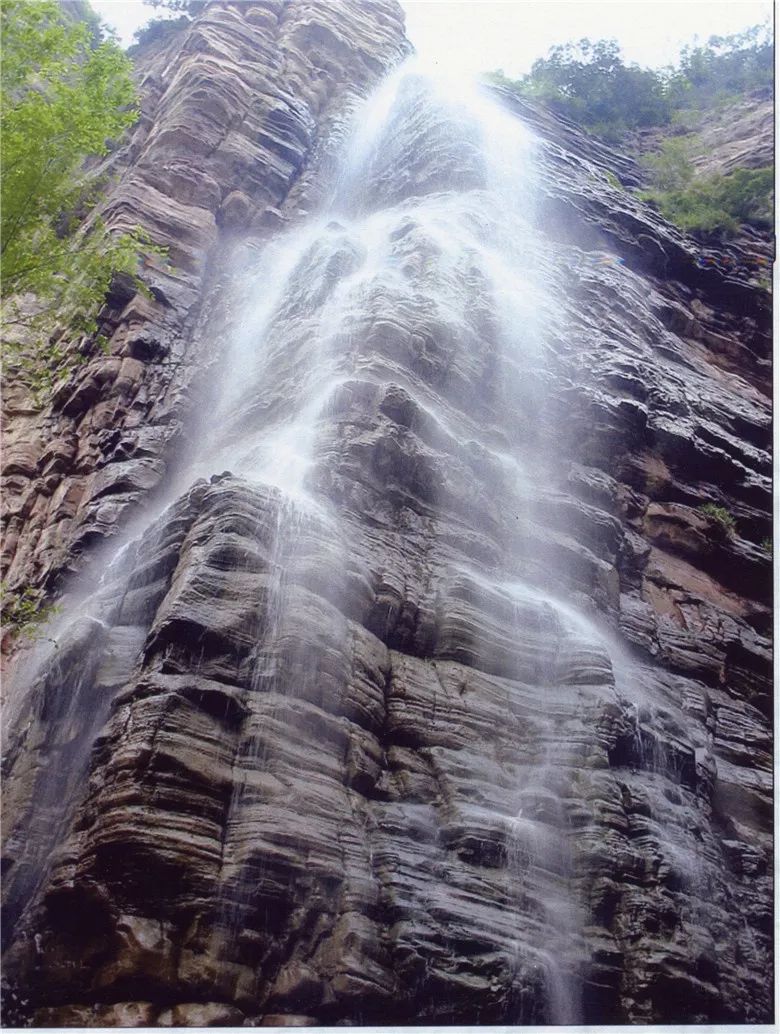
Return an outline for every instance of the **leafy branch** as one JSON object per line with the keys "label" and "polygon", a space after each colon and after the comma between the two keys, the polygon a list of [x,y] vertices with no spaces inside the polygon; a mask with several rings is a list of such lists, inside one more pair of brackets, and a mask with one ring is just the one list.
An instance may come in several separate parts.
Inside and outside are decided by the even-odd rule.
{"label": "leafy branch", "polygon": [[113,236],[94,212],[106,183],[84,173],[86,163],[109,153],[113,143],[138,117],[131,62],[113,40],[96,41],[94,25],[68,20],[55,0],[4,0],[0,10],[3,50],[1,77],[2,111],[0,117],[4,154],[0,240],[3,276],[0,295],[5,367],[28,387],[36,403],[43,404],[54,382],[84,360],[78,339],[97,332],[97,317],[114,273],[126,273],[136,278],[139,251],[156,251],[140,230]]}

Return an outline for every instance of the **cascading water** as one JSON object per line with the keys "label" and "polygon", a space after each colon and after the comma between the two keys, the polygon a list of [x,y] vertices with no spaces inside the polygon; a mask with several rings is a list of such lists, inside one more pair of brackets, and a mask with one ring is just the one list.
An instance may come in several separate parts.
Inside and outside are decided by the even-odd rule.
{"label": "cascading water", "polygon": [[[258,448],[243,416],[224,461],[236,472],[299,496],[313,459],[317,428],[338,388],[357,373],[380,381],[402,378],[415,395],[422,386],[425,409],[447,434],[457,434],[474,400],[467,368],[454,415],[447,408],[447,385],[432,384],[413,356],[410,377],[389,349],[372,369],[361,352],[360,332],[379,292],[390,293],[394,305],[418,305],[438,323],[444,320],[463,353],[488,323],[495,338],[494,370],[486,387],[495,408],[487,439],[474,427],[475,444],[503,463],[510,461],[510,497],[520,511],[533,487],[527,469],[538,470],[547,460],[528,428],[537,418],[540,399],[530,400],[523,389],[530,371],[543,365],[540,313],[547,303],[538,278],[545,246],[533,224],[534,174],[533,139],[524,127],[474,88],[455,92],[407,65],[389,79],[359,116],[360,127],[347,150],[343,169],[325,219],[292,235],[274,261],[282,272],[269,293],[277,305],[262,301],[265,318],[249,324],[231,366],[240,372],[250,403],[236,409],[257,419]],[[521,799],[547,802],[524,818],[521,805],[507,836],[509,901],[528,878],[546,903],[533,935],[517,941],[545,975],[550,1021],[574,1022],[579,1014],[573,969],[560,964],[577,934],[570,891],[570,854],[562,802],[546,784],[548,747],[523,770],[518,787]],[[438,178],[394,203],[394,185],[384,178],[387,150],[393,151],[408,119],[419,121],[421,134],[438,133],[449,152]],[[261,398],[265,383],[293,405],[280,415],[276,433]],[[546,598],[536,605],[540,641],[556,623],[555,604]],[[278,640],[284,600],[277,582],[274,616],[267,625],[263,642]],[[548,647],[540,646],[541,666],[551,669],[535,674],[542,685],[555,685],[556,657],[547,662]],[[505,559],[511,575],[522,571],[525,557],[518,548]],[[294,541],[287,532],[285,554],[274,557],[275,566],[293,563]],[[515,586],[514,593],[528,611],[537,599],[526,586]],[[282,394],[273,364],[282,362],[288,388]],[[469,463],[462,441],[454,441],[457,459]],[[251,754],[268,736],[259,724]],[[252,881],[244,874],[244,900],[251,898]],[[510,657],[507,677],[520,674]],[[560,627],[557,637],[565,644],[567,632]],[[406,160],[406,141],[396,158]],[[259,363],[250,369],[259,342]]]}
{"label": "cascading water", "polygon": [[[344,788],[345,812],[366,832],[366,859],[357,861],[336,816],[330,841],[339,844],[347,884],[358,864],[380,872],[377,903],[399,897],[387,830],[427,846],[422,865],[438,867],[437,891],[427,900],[417,899],[413,875],[405,904],[393,913],[397,958],[405,964],[425,948],[404,942],[404,923],[422,909],[442,938],[420,965],[431,994],[462,966],[463,995],[471,994],[466,958],[486,943],[501,962],[462,1008],[478,1022],[577,1022],[589,1014],[583,999],[589,961],[590,896],[579,862],[599,771],[588,782],[579,769],[593,745],[568,734],[576,716],[633,713],[635,724],[616,745],[646,780],[688,760],[646,755],[664,701],[590,611],[581,608],[583,578],[571,561],[570,528],[545,528],[544,502],[564,457],[548,407],[557,336],[566,332],[565,267],[557,258],[536,213],[538,146],[530,132],[483,91],[438,82],[412,61],[390,76],[360,110],[329,200],[320,212],[275,239],[240,281],[251,294],[211,414],[200,421],[203,446],[184,479],[211,478],[218,488],[192,487],[198,499],[239,482],[253,492],[255,523],[179,520],[175,506],[111,571],[122,606],[107,616],[116,647],[86,646],[72,699],[97,717],[75,740],[81,758],[67,761],[75,783],[107,713],[112,690],[155,655],[166,679],[195,674],[216,698],[230,677],[203,627],[180,615],[175,593],[188,591],[204,614],[223,590],[216,578],[190,588],[166,542],[208,553],[213,570],[238,572],[243,605],[234,693],[224,705],[238,716],[210,918],[213,950],[235,966],[231,993],[251,999],[263,968],[281,967],[269,1000],[287,1003],[286,986],[309,988],[314,979],[280,963],[261,932],[290,924],[292,883],[316,889],[320,862],[314,853],[303,866],[294,854],[302,798],[287,737],[291,728],[310,752],[332,741],[334,756],[353,759],[356,738],[344,727],[363,713],[345,688],[362,678],[352,652],[358,626],[389,650],[390,662],[378,661],[387,712],[376,757],[416,746],[392,697],[399,670],[433,683],[432,742],[420,750],[436,793],[365,790],[366,775]],[[506,727],[453,733],[477,789],[464,791],[465,762],[441,767],[435,706],[437,692],[460,699],[467,724],[470,692],[492,697]],[[682,844],[666,798],[647,820],[668,861],[689,873],[702,861],[692,845]],[[41,881],[59,826],[37,836],[33,870],[16,895],[18,913]],[[462,901],[479,901],[488,916],[478,936],[457,926]],[[325,762],[308,790],[317,808],[335,813]],[[38,798],[51,811],[55,782],[44,770],[38,780]],[[182,643],[199,651],[196,672],[182,658]],[[120,658],[109,678],[93,674],[108,658]],[[442,1003],[436,1018],[463,1018],[464,1012]],[[624,793],[641,794],[641,779],[626,775]],[[502,870],[499,880],[485,883],[479,867]],[[371,557],[380,540],[386,561],[375,569]],[[394,721],[400,747],[387,746]],[[410,583],[423,587],[412,607]]]}

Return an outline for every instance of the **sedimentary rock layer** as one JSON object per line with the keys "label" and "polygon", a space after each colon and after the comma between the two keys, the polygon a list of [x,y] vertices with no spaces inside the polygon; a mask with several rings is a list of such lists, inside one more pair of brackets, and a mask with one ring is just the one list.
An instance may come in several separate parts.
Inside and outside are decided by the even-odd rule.
{"label": "sedimentary rock layer", "polygon": [[[511,97],[491,124],[515,177],[492,185],[489,141],[411,73],[389,88],[377,136],[352,151],[356,176],[318,224],[273,239],[290,262],[275,312],[244,356],[229,419],[213,431],[215,455],[233,461],[191,484],[116,557],[88,599],[63,616],[59,646],[14,677],[7,765],[7,970],[20,1017],[38,1024],[510,1023],[767,1021],[771,1014],[771,748],[770,558],[761,541],[771,533],[768,297],[757,285],[699,261],[702,250],[616,184],[635,181],[630,161]],[[391,5],[215,4],[169,50],[165,76],[198,76],[197,42],[272,31],[334,62],[366,86],[405,46]],[[191,362],[229,355],[230,316],[216,306],[248,280],[216,283],[201,269],[187,287],[205,310]],[[211,159],[179,134],[173,85],[142,131],[199,175]],[[116,513],[149,491],[133,452],[87,475]],[[25,553],[52,572],[93,529],[87,510],[75,512],[58,554],[35,543],[35,524],[24,526]],[[325,59],[294,58],[281,80],[295,105],[309,105]],[[293,494],[256,475],[273,468],[267,443],[307,456]],[[332,97],[315,136],[322,151],[334,146],[349,91]],[[256,195],[276,208],[286,195],[272,171],[237,172],[231,191],[257,173]],[[717,503],[737,521],[733,532],[700,504]],[[135,407],[139,436],[156,426],[140,402]],[[176,374],[176,397],[184,408],[193,382]],[[257,76],[278,67],[261,47]],[[155,464],[173,459],[162,444],[149,452]],[[325,196],[324,180],[312,176],[308,195]],[[525,152],[520,125],[538,136]],[[97,381],[88,413],[104,404]]]}
{"label": "sedimentary rock layer", "polygon": [[22,391],[8,384],[5,395],[3,571],[9,589],[57,586],[64,571],[78,566],[78,556],[102,538],[114,534],[142,498],[166,485],[174,451],[186,449],[185,419],[199,393],[198,373],[214,355],[214,342],[199,337],[204,291],[224,274],[224,254],[237,234],[260,238],[307,204],[307,192],[316,191],[316,170],[325,166],[350,108],[407,50],[401,13],[394,0],[342,0],[337,4],[289,0],[216,1],[172,37],[151,44],[135,58],[142,116],[125,144],[107,160],[105,172],[116,178],[101,215],[116,232],[139,226],[168,257],[152,257],[140,272],[149,294],[117,280],[102,314],[101,332],[109,339],[109,357],[87,341],[83,347],[90,359],[59,387],[46,411],[36,414]]}

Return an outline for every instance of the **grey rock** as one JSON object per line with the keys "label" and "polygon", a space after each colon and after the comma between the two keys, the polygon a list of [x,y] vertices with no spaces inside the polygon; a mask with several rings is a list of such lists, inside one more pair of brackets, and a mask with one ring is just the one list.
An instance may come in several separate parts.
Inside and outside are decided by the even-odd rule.
{"label": "grey rock", "polygon": [[[54,628],[60,644],[20,653],[7,691],[5,973],[15,995],[8,1016],[41,1025],[306,1025],[339,1023],[769,1022],[772,1007],[765,977],[771,957],[770,563],[759,543],[771,531],[768,301],[758,286],[697,266],[697,245],[608,181],[606,168],[630,179],[632,164],[530,104],[507,102],[539,134],[540,200],[521,273],[548,286],[516,320],[517,350],[505,348],[491,282],[469,237],[448,252],[429,214],[448,198],[464,199],[470,226],[499,234],[498,217],[488,210],[478,141],[453,146],[453,120],[413,75],[348,205],[302,248],[262,341],[237,374],[231,411],[207,443],[198,441],[198,376],[208,381],[240,319],[229,305],[247,281],[217,265],[221,228],[303,233],[297,214],[325,198],[347,108],[405,49],[397,6],[345,3],[211,3],[189,28],[147,56],[145,117],[122,157],[128,171],[113,211],[144,209],[178,245],[180,269],[157,274],[169,303],[131,298],[117,317],[115,352],[64,387],[47,426],[20,415],[9,470],[10,579],[54,578],[80,547],[104,573]],[[256,476],[254,463],[316,388],[327,398],[313,422],[309,462],[294,499]],[[176,468],[167,506],[107,564],[95,547]],[[379,237],[393,275],[370,277],[371,243],[355,229],[363,205],[384,219]],[[725,537],[699,507],[712,500],[736,516],[736,533]],[[213,449],[198,477],[171,445],[187,433],[191,452]],[[353,302],[318,352],[321,328],[346,297]],[[156,373],[161,354],[178,372]]]}

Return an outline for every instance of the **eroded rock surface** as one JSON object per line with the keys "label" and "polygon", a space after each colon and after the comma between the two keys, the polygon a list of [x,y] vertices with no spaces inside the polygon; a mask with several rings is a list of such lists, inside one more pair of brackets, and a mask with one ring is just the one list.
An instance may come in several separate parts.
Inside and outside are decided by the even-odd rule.
{"label": "eroded rock surface", "polygon": [[[733,98],[705,112],[688,112],[676,128],[674,135],[681,136],[689,143],[691,162],[701,175],[728,174],[739,168],[753,169],[771,166],[774,160],[773,143],[774,139],[771,91],[759,89],[743,97]],[[670,132],[654,129],[638,131],[634,143],[639,153],[655,152]]]}
{"label": "eroded rock surface", "polygon": [[129,284],[116,282],[102,315],[102,333],[109,338],[109,357],[86,342],[83,348],[92,355],[75,377],[60,385],[47,411],[35,414],[21,390],[7,385],[5,399],[3,571],[9,589],[58,586],[63,571],[77,566],[77,557],[104,537],[114,535],[140,500],[156,488],[164,491],[173,451],[187,448],[184,426],[198,392],[197,373],[213,355],[214,342],[200,339],[203,291],[220,277],[225,250],[236,235],[262,235],[309,203],[306,198],[349,110],[406,51],[401,10],[393,0],[342,0],[337,4],[293,0],[215,1],[173,37],[152,45],[135,58],[143,114],[127,142],[107,161],[107,171],[118,178],[101,215],[115,231],[140,226],[168,257],[149,259],[141,273],[151,296],[146,297]]}
{"label": "eroded rock surface", "polygon": [[[381,94],[351,150],[340,193],[322,218],[277,235],[269,262],[233,287],[207,284],[202,305],[210,312],[247,283],[279,298],[240,350],[230,352],[230,311],[203,318],[198,340],[241,364],[228,386],[231,400],[204,447],[209,476],[195,480],[113,560],[88,600],[61,617],[57,649],[45,644],[12,685],[6,788],[6,971],[27,1022],[76,1026],[319,1023],[768,1022],[771,1017],[771,578],[770,351],[767,295],[754,284],[699,262],[700,248],[611,181],[632,176],[631,162],[508,97],[512,115],[479,105],[466,121],[412,71]],[[233,5],[212,5],[205,26],[238,16]],[[113,486],[132,474],[118,462],[99,476]],[[362,25],[367,11],[390,17],[385,5],[343,11]],[[708,502],[733,515],[734,531],[700,506]],[[306,68],[291,94],[312,89]],[[132,468],[138,497],[151,488]],[[190,147],[174,134],[171,154]]]}

